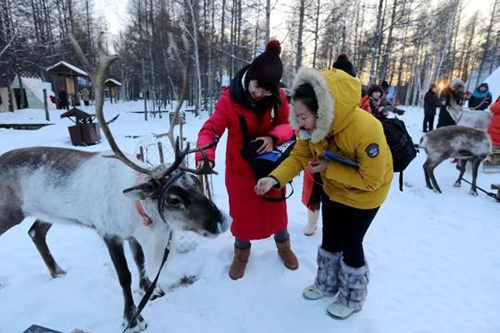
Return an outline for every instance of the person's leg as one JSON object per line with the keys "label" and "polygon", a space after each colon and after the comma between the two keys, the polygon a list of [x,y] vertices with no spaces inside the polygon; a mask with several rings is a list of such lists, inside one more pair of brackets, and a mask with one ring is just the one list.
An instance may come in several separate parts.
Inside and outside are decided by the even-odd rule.
{"label": "person's leg", "polygon": [[311,236],[316,232],[318,225],[320,210],[318,209],[314,211],[308,208],[307,211],[308,218],[308,222],[304,228],[303,231],[306,236]]}
{"label": "person's leg", "polygon": [[294,270],[298,268],[299,264],[298,260],[291,248],[290,236],[286,228],[284,230],[277,232],[274,236],[279,255],[285,266],[289,269]]}
{"label": "person's leg", "polygon": [[367,231],[379,208],[364,210],[346,206],[344,217],[345,221],[344,229],[343,256],[340,261],[339,280],[339,295],[337,300],[329,306],[327,311],[329,315],[337,319],[344,319],[361,310],[367,294],[367,287],[369,280],[369,270],[365,260],[362,242]]}
{"label": "person's leg", "polygon": [[428,130],[431,131],[434,129],[434,121],[435,115],[431,115],[433,116],[429,116],[429,123]]}
{"label": "person's leg", "polygon": [[306,170],[304,170],[303,195],[303,202],[307,207],[308,222],[304,228],[303,231],[306,236],[312,236],[316,231],[318,226],[318,222],[320,211],[320,207],[322,192],[322,181],[320,173],[311,174]]}
{"label": "person's leg", "polygon": [[327,296],[334,296],[338,290],[338,278],[340,263],[342,244],[342,212],[339,208],[338,204],[329,200],[328,196],[324,193],[321,207],[322,207],[323,226],[322,245],[318,248],[317,261],[318,269],[314,284],[305,288],[303,294],[304,298],[314,300]]}
{"label": "person's leg", "polygon": [[248,260],[250,253],[251,245],[250,241],[235,238],[234,249],[234,254],[232,263],[229,271],[229,275],[231,279],[235,280],[239,279],[244,276],[245,271]]}
{"label": "person's leg", "polygon": [[427,132],[428,116],[426,115],[424,115],[423,124],[423,131],[424,133]]}

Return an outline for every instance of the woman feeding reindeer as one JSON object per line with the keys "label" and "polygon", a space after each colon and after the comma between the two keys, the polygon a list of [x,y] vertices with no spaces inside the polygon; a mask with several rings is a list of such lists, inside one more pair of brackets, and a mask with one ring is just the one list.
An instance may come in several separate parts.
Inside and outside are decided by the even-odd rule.
{"label": "woman feeding reindeer", "polygon": [[[325,297],[334,297],[338,292],[338,297],[327,309],[329,315],[337,319],[344,319],[361,310],[366,297],[369,278],[369,269],[365,260],[362,242],[365,234],[388,193],[393,176],[393,166],[391,154],[385,138],[383,129],[379,120],[358,107],[361,93],[361,87],[359,81],[342,71],[334,69],[321,72],[311,69],[301,69],[296,76],[293,88],[292,102],[294,106],[290,119],[292,127],[300,131],[299,138],[290,156],[276,169],[268,177],[260,179],[255,189],[258,194],[263,195],[274,187],[282,187],[306,167],[313,173],[320,173],[323,183],[322,207],[323,225],[322,243],[317,254],[318,269],[314,284],[305,288],[303,295],[306,299],[315,300]],[[332,156],[331,152],[357,163],[357,167],[338,162],[324,156]]]}

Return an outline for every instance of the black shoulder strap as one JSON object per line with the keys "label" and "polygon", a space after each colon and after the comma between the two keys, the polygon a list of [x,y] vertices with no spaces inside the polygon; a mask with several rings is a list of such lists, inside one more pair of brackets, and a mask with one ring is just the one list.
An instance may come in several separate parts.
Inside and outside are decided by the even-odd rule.
{"label": "black shoulder strap", "polygon": [[238,115],[239,120],[241,129],[242,129],[243,136],[245,143],[249,143],[251,141],[250,138],[247,124],[244,116],[240,115]]}
{"label": "black shoulder strap", "polygon": [[402,193],[403,191],[403,171],[401,171],[399,177],[399,188]]}

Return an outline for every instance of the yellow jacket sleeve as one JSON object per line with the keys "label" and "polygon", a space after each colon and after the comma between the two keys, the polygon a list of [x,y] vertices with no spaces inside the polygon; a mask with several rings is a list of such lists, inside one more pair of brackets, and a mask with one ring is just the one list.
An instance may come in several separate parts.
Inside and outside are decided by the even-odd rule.
{"label": "yellow jacket sleeve", "polygon": [[374,191],[383,185],[389,162],[392,169],[392,157],[384,135],[382,129],[372,128],[372,130],[364,132],[359,138],[359,140],[356,144],[355,153],[357,161],[360,165],[359,169],[344,165],[334,161],[329,162],[326,169],[322,175],[327,179],[341,184],[345,187],[349,187],[365,191]]}
{"label": "yellow jacket sleeve", "polygon": [[282,187],[288,182],[300,173],[307,165],[312,155],[309,146],[309,140],[297,140],[297,141],[289,157],[284,160],[269,176],[273,177],[279,182],[279,186]]}

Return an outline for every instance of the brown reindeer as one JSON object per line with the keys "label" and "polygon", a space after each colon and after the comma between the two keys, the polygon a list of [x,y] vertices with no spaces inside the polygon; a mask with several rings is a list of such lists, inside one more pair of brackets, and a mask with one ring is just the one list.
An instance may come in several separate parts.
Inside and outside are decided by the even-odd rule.
{"label": "brown reindeer", "polygon": [[458,158],[460,161],[460,173],[458,178],[455,183],[457,187],[461,185],[461,181],[468,161],[472,162],[472,185],[470,193],[477,196],[476,183],[479,165],[487,157],[491,150],[491,140],[489,136],[485,131],[463,126],[445,126],[432,131],[424,135],[421,140],[419,147],[423,148],[427,154],[427,159],[423,166],[427,187],[439,193],[442,193],[438,185],[433,172],[438,165],[445,160],[451,158]]}

